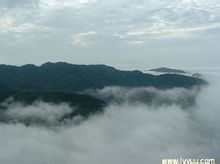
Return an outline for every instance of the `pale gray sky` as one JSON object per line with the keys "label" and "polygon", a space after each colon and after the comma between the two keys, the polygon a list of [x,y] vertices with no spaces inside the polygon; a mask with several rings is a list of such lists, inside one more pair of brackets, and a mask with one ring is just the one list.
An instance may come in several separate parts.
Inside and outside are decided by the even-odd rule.
{"label": "pale gray sky", "polygon": [[0,63],[13,64],[20,65],[28,63],[41,64],[47,61],[55,62],[58,61],[64,61],[72,63],[101,63],[115,65],[126,63],[141,63],[147,66],[173,66],[177,67],[188,66],[190,67],[195,66],[220,66],[220,60],[220,1],[218,0],[0,0]]}

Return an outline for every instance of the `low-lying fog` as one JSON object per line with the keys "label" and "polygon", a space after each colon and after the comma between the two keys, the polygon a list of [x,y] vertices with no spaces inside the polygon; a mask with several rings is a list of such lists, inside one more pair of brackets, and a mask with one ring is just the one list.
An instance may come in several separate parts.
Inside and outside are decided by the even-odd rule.
{"label": "low-lying fog", "polygon": [[[7,114],[8,118],[12,120],[10,123],[0,123],[0,163],[5,164],[135,164],[156,164],[161,163],[161,158],[177,158],[181,157],[190,158],[215,158],[220,161],[220,107],[220,103],[219,99],[220,93],[220,73],[216,72],[202,74],[209,84],[199,92],[198,89],[191,90],[179,89],[160,91],[153,88],[136,88],[131,89],[115,87],[113,88],[106,88],[100,91],[89,92],[101,98],[111,100],[112,103],[106,108],[104,113],[91,116],[89,119],[82,121],[78,117],[64,124],[58,124],[59,118],[71,111],[70,107],[66,104],[55,105],[42,102],[37,102],[31,106],[25,107],[20,104],[11,104]],[[44,121],[53,126],[43,126],[37,123],[26,126],[21,122],[28,118]]]}

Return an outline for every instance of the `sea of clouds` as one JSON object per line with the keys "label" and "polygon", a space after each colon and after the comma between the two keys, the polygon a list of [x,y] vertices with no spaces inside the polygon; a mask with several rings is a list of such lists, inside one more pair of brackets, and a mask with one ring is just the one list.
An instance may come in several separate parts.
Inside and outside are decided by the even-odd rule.
{"label": "sea of clouds", "polygon": [[[166,158],[214,158],[220,161],[220,118],[220,103],[219,99],[220,93],[220,72],[207,72],[202,75],[210,84],[200,90],[197,88],[190,90],[182,89],[178,88],[162,91],[152,88],[130,88],[110,87],[89,93],[93,95],[111,102],[102,114],[93,115],[87,119],[79,122],[74,119],[62,124],[59,121],[61,117],[71,112],[72,109],[66,104],[55,105],[42,102],[37,102],[30,106],[24,106],[21,104],[10,104],[9,108],[5,114],[10,121],[0,122],[0,163],[7,164],[112,164],[156,164],[161,163],[161,159]],[[23,122],[26,120],[38,120],[28,125]],[[39,122],[45,122],[49,127]]]}

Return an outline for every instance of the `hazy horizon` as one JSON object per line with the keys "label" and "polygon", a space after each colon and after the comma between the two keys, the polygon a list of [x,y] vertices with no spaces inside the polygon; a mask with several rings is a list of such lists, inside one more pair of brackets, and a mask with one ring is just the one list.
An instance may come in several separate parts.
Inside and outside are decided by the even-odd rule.
{"label": "hazy horizon", "polygon": [[[76,65],[104,65],[108,66],[113,67],[120,70],[138,70],[146,73],[155,74],[159,74],[153,71],[150,71],[150,69],[157,68],[161,68],[163,67],[173,69],[179,69],[185,71],[190,74],[191,73],[201,72],[216,71],[220,71],[220,66],[186,66],[168,65],[163,65],[155,64],[155,65],[143,63],[144,62],[137,63],[139,62],[134,63],[130,62],[126,63],[89,63],[80,63],[63,62],[66,63]],[[26,65],[32,64],[39,67],[44,64],[48,63],[59,63],[64,61],[60,61],[54,62],[47,61],[42,63],[37,64],[31,63],[18,64],[14,64],[8,63],[10,64],[4,63],[0,63],[0,65],[18,66],[19,67]]]}

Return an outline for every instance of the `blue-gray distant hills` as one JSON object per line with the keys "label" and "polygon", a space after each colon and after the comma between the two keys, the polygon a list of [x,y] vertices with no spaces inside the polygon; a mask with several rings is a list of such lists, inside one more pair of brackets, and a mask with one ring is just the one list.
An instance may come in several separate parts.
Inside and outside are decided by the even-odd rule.
{"label": "blue-gray distant hills", "polygon": [[183,70],[170,68],[164,67],[159,67],[161,68],[150,69],[149,71],[159,72],[164,73],[176,73],[179,74],[177,73],[183,74],[187,73],[187,72]]}
{"label": "blue-gray distant hills", "polygon": [[[7,105],[2,104],[6,100],[13,97],[13,101],[25,104],[31,104],[38,100],[51,103],[67,103],[74,108],[73,112],[65,117],[72,117],[78,115],[87,116],[93,113],[100,112],[109,103],[105,100],[89,95],[84,91],[104,88],[109,86],[132,87],[153,87],[159,89],[166,89],[178,87],[189,88],[206,84],[204,80],[198,78],[174,74],[153,75],[140,72],[141,71],[122,71],[106,65],[75,65],[62,62],[57,63],[46,63],[40,66],[31,65],[31,64],[20,66],[0,65],[0,102],[2,105],[0,107],[1,111],[7,110]],[[0,113],[0,121],[6,119],[3,114]]]}

